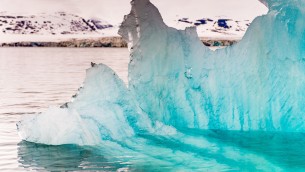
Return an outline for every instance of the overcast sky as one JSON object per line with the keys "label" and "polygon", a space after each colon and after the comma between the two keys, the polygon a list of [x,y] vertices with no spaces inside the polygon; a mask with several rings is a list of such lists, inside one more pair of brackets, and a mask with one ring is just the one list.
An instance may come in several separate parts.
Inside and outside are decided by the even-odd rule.
{"label": "overcast sky", "polygon": [[[6,11],[12,13],[32,14],[43,13],[50,13],[59,11],[63,11],[87,17],[97,17],[108,21],[112,23],[119,23],[123,20],[123,16],[129,13],[130,9],[130,0],[0,0],[0,11]],[[236,19],[252,19],[267,12],[267,8],[256,0],[151,0],[159,9],[165,20],[166,21],[178,17],[200,18],[207,17],[215,17],[219,16],[224,17],[228,17]]]}

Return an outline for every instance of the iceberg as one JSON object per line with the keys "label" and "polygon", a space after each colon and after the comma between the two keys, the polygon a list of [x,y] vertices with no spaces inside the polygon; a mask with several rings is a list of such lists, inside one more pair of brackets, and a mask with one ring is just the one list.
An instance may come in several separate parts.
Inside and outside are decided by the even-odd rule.
{"label": "iceberg", "polygon": [[127,138],[133,137],[137,134],[146,133],[153,133],[157,135],[169,135],[177,133],[174,127],[164,125],[159,121],[152,122],[146,113],[140,107],[129,91],[124,83],[115,73],[115,72],[105,65],[92,63],[92,68],[87,70],[86,78],[84,82],[84,86],[80,88],[78,93],[73,96],[73,101],[66,103],[59,108],[52,107],[43,113],[38,114],[25,115],[21,121],[17,125],[19,136],[24,140],[36,143],[40,143],[54,145],[70,144],[87,145],[97,145],[106,141],[121,141]]}
{"label": "iceberg", "polygon": [[[126,15],[118,33],[128,42],[130,52],[129,75],[128,87],[107,65],[92,63],[92,68],[88,69],[84,83],[72,100],[60,107],[53,107],[42,113],[23,117],[21,121],[17,123],[18,133],[22,140],[49,145],[60,145],[73,144],[83,146],[94,146],[87,151],[107,156],[109,162],[125,161],[132,162],[134,168],[140,170],[168,170],[169,165],[173,170],[192,171],[200,171],[208,169],[213,171],[242,170],[250,171],[255,170],[269,171],[296,170],[305,169],[302,157],[303,135],[305,128],[305,0],[259,0],[269,8],[268,14],[255,19],[240,42],[232,46],[213,51],[203,45],[197,35],[195,26],[181,30],[166,26],[158,10],[149,0],[133,0],[130,14]],[[36,146],[21,143],[20,152],[30,152],[21,155],[25,165],[34,163],[29,156],[49,151]],[[43,166],[51,163],[36,159],[34,165]],[[61,150],[71,149],[68,147],[52,147]],[[294,158],[295,153],[302,154]],[[281,157],[288,157],[289,161]],[[118,168],[123,166],[119,163]]]}
{"label": "iceberg", "polygon": [[131,14],[125,17],[119,32],[129,42],[131,49],[131,60],[129,66],[129,89],[139,103],[140,107],[147,113],[152,120],[159,120],[166,124],[180,128],[191,128],[247,131],[252,130],[295,132],[305,132],[304,120],[305,70],[304,62],[305,44],[304,1],[298,0],[283,1],[279,0],[261,1],[269,7],[269,14],[258,17],[252,23],[242,41],[233,46],[213,52],[203,45],[198,38],[195,28],[187,28],[183,30],[179,30],[165,26],[159,11],[147,0],[134,0]]}
{"label": "iceberg", "polygon": [[[102,64],[96,65],[87,70],[87,75],[84,84],[72,101],[59,108],[51,108],[45,112],[37,115],[25,116],[17,125],[18,131],[21,138],[26,141],[51,145],[71,144],[86,145],[99,145],[113,154],[118,156],[128,152],[140,154],[148,161],[159,162],[169,165],[176,165],[180,163],[190,170],[204,164],[215,164],[215,170],[225,169],[229,166],[236,166],[237,162],[252,166],[260,166],[257,170],[283,170],[250,150],[251,160],[252,165],[243,161],[245,152],[236,153],[232,145],[226,146],[221,143],[214,144],[212,139],[207,139],[197,131],[221,131],[220,135],[225,136],[224,132],[241,131],[253,132],[300,133],[305,133],[305,2],[301,0],[259,0],[269,8],[268,14],[258,17],[254,20],[241,41],[235,45],[213,51],[203,45],[197,35],[195,26],[181,30],[166,26],[157,8],[148,0],[133,0],[130,14],[125,16],[118,33],[128,42],[130,52],[129,75],[128,88],[123,82],[110,68]],[[222,154],[217,156],[217,150],[223,150]],[[197,153],[208,157],[198,157]],[[228,161],[233,158],[238,162]],[[192,163],[184,165],[183,161]],[[261,168],[260,163],[267,165]],[[156,145],[149,144],[153,140]]]}
{"label": "iceberg", "polygon": [[[242,41],[230,47],[213,51],[203,45],[198,38],[195,27],[179,30],[166,26],[157,8],[148,0],[133,0],[131,13],[125,17],[118,33],[128,42],[130,51],[129,76],[129,84],[128,89],[113,71],[104,65],[96,65],[87,71],[87,75],[84,85],[75,101],[70,103],[66,109],[52,108],[45,113],[25,118],[18,125],[20,137],[25,140],[49,144],[62,144],[69,140],[80,144],[97,143],[102,139],[120,139],[124,137],[131,136],[140,131],[151,132],[157,124],[171,128],[186,128],[247,131],[268,131],[305,132],[305,62],[305,20],[305,3],[300,0],[285,1],[277,0],[260,1],[270,8],[267,15],[257,17],[250,26]],[[57,133],[63,134],[54,138],[51,134],[56,127]]]}

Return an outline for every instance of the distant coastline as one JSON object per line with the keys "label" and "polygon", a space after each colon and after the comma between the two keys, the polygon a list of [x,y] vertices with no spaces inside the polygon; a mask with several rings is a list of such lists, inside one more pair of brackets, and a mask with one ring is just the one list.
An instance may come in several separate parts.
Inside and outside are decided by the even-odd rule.
{"label": "distant coastline", "polygon": [[[18,42],[0,43],[0,47],[68,47],[73,48],[71,47],[79,48],[83,48],[104,47],[122,48],[126,48],[127,44],[122,38],[118,36],[113,36],[115,37],[104,37],[100,38],[84,39],[71,39],[63,41],[53,41],[55,42],[49,41],[22,41]],[[203,44],[210,47],[225,46],[229,46],[234,44],[238,42],[240,39],[236,39],[216,38],[206,38],[202,37],[200,38]]]}

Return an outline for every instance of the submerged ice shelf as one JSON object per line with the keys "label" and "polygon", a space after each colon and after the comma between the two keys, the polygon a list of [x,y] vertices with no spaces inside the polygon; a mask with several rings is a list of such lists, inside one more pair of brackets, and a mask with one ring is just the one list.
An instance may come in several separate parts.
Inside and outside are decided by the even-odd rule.
{"label": "submerged ice shelf", "polygon": [[[17,124],[19,133],[22,139],[31,142],[55,145],[66,144],[93,145],[101,145],[106,149],[116,147],[116,154],[133,151],[141,153],[154,159],[163,160],[176,153],[168,150],[167,142],[190,147],[194,151],[204,150],[213,144],[202,138],[193,136],[196,130],[221,130],[285,132],[305,133],[305,38],[305,2],[301,0],[261,0],[269,9],[269,14],[255,18],[242,41],[235,45],[214,52],[201,44],[194,27],[180,30],[166,26],[157,8],[147,0],[133,0],[131,13],[125,17],[118,33],[129,43],[130,52],[129,75],[129,84],[127,88],[122,81],[111,69],[104,65],[95,65],[87,71],[87,75],[83,86],[73,101],[60,108],[50,108],[47,112],[36,115],[26,116]],[[200,163],[213,163],[184,152],[175,157],[171,157],[172,162],[179,162],[179,156]],[[158,140],[166,145],[155,147],[147,144],[146,138]],[[265,160],[254,159],[251,163],[256,165]],[[233,158],[225,152],[222,156],[228,159]],[[269,163],[266,168],[278,169]],[[235,155],[237,159],[243,159],[243,155]],[[197,164],[187,165],[192,168]],[[158,155],[158,151],[166,152]]]}

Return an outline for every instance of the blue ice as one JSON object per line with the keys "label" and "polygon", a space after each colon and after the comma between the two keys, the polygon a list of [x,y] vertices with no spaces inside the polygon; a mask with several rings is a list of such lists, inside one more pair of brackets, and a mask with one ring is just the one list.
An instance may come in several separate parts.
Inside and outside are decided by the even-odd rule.
{"label": "blue ice", "polygon": [[[102,64],[94,66],[88,70],[84,85],[80,90],[74,101],[61,108],[51,108],[45,112],[37,115],[26,116],[17,124],[19,133],[22,139],[27,141],[52,145],[68,144],[89,145],[99,145],[117,155],[132,153],[143,156],[145,160],[166,165],[173,165],[182,164],[176,169],[193,170],[201,166],[212,166],[214,170],[222,170],[240,164],[254,169],[266,171],[271,170],[279,171],[284,169],[265,159],[265,157],[250,151],[237,151],[233,145],[225,145],[221,143],[216,143],[195,131],[222,131],[222,136],[227,131],[269,132],[284,133],[305,133],[305,0],[261,0],[269,9],[268,14],[258,17],[253,21],[242,40],[233,46],[213,51],[203,45],[197,35],[195,26],[181,30],[166,26],[157,8],[148,0],[133,0],[131,13],[126,15],[118,33],[128,42],[130,52],[129,75],[128,88],[123,82],[110,68]],[[148,144],[152,140],[160,144]],[[206,154],[205,158],[198,156],[196,152],[201,155]],[[248,160],[244,161],[246,153]],[[171,146],[175,147],[174,151]]]}

